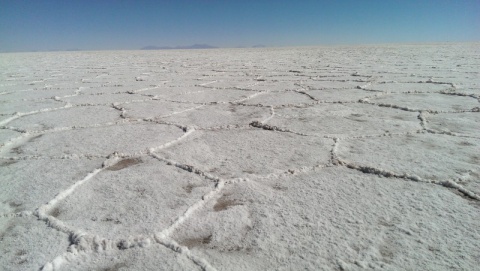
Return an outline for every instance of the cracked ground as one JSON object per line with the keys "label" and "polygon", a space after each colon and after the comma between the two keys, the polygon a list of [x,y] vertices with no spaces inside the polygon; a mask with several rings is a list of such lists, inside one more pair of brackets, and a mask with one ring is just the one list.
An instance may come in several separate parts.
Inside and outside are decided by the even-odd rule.
{"label": "cracked ground", "polygon": [[0,54],[0,270],[411,270],[475,270],[480,263],[480,47],[477,43],[451,44],[322,47],[302,48],[30,53]]}

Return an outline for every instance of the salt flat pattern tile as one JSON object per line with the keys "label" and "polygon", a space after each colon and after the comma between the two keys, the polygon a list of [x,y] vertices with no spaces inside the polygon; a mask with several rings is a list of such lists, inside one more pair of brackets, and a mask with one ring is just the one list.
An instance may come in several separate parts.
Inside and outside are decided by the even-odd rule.
{"label": "salt flat pattern tile", "polygon": [[436,44],[197,50],[22,53],[0,54],[0,256],[0,269],[11,270],[321,270],[410,269],[433,270],[475,270],[479,260],[480,160],[479,118],[480,114],[480,43]]}
{"label": "salt flat pattern tile", "polygon": [[255,105],[270,106],[289,106],[297,104],[307,104],[313,102],[313,99],[307,96],[297,92],[292,91],[280,92],[275,92],[263,93],[254,97],[245,102],[245,104]]}
{"label": "salt flat pattern tile", "polygon": [[379,84],[373,83],[366,86],[366,88],[373,90],[377,90],[385,92],[395,93],[410,92],[438,92],[444,90],[448,90],[452,86],[449,84],[437,84],[428,81],[423,83],[420,79],[417,83],[412,80],[412,82],[405,83],[405,82],[400,83],[395,81],[391,82],[383,82]]}
{"label": "salt flat pattern tile", "polygon": [[102,165],[103,159],[65,159],[53,160],[49,159],[27,160],[8,160],[2,159],[0,166],[0,175],[2,176],[0,197],[2,198],[0,214],[5,215],[10,215],[23,212],[34,212],[37,207],[47,202],[60,192],[66,189],[93,170]]}
{"label": "salt flat pattern tile", "polygon": [[389,94],[375,97],[367,100],[380,105],[396,107],[412,111],[422,111],[445,112],[457,112],[478,110],[478,101],[469,97],[436,93],[415,93],[410,95],[402,94]]}
{"label": "salt flat pattern tile", "polygon": [[[197,217],[188,220],[174,232],[173,237],[221,270],[252,270],[271,269],[280,270],[303,269],[332,270],[341,267],[348,270],[375,269],[395,270],[400,267],[406,269],[443,269],[445,265],[455,269],[466,269],[475,268],[473,262],[479,254],[472,242],[463,243],[465,239],[475,239],[479,234],[468,230],[480,224],[474,217],[480,214],[479,209],[473,206],[464,207],[463,200],[445,190],[438,190],[425,183],[405,183],[402,179],[390,178],[387,182],[381,177],[343,168],[328,168],[303,174],[270,179],[259,179],[233,184],[227,187],[213,200],[207,204]],[[442,249],[443,245],[459,252],[466,261],[459,261],[447,250]],[[434,233],[436,238],[430,238],[428,233]],[[461,219],[461,225],[456,224]]]}
{"label": "salt flat pattern tile", "polygon": [[165,117],[196,109],[198,105],[187,103],[180,103],[169,101],[164,101],[155,99],[157,100],[146,101],[142,102],[130,102],[117,104],[116,107],[126,112],[122,115],[126,118],[137,119],[153,119],[158,118]]}
{"label": "salt flat pattern tile", "polygon": [[267,107],[253,107],[231,104],[221,104],[206,106],[203,105],[180,112],[159,118],[162,120],[196,127],[196,129],[213,129],[241,126],[248,126],[253,121],[260,121],[266,119],[271,116],[271,110]]}
{"label": "salt flat pattern tile", "polygon": [[234,101],[247,99],[252,94],[246,91],[234,89],[204,89],[204,91],[197,91],[189,93],[177,95],[173,95],[170,99],[174,101],[181,101],[193,103],[221,103],[234,102]]}
{"label": "salt flat pattern tile", "polygon": [[324,102],[336,103],[343,102],[341,103],[353,102],[353,103],[365,98],[374,97],[379,94],[370,92],[357,89],[325,89],[313,90],[307,88],[306,90],[302,90],[301,93],[305,93],[307,95],[311,96],[311,98],[317,101]]}
{"label": "salt flat pattern tile", "polygon": [[427,124],[429,128],[439,132],[446,133],[451,133],[461,135],[474,137],[479,135],[480,127],[480,114],[473,112],[468,112],[464,113],[458,113],[436,114],[430,114],[426,116]]}
{"label": "salt flat pattern tile", "polygon": [[[290,133],[275,133],[271,131],[256,129],[234,129],[222,131],[211,130],[198,132],[187,139],[170,148],[158,151],[158,155],[177,162],[190,165],[201,170],[223,178],[240,178],[250,175],[265,175],[282,172],[288,170],[300,169],[304,167],[313,167],[328,164],[330,159],[330,150],[333,143],[332,140],[315,137],[298,135]],[[290,146],[288,142],[296,141],[295,147]]]}
{"label": "salt flat pattern tile", "polygon": [[328,137],[352,137],[378,135],[392,133],[403,133],[407,131],[416,131],[422,128],[418,120],[418,113],[399,110],[393,110],[381,107],[372,107],[368,105],[357,103],[337,103],[333,104],[327,103],[321,103],[316,105],[303,108],[281,108],[275,109],[275,117],[268,121],[267,123],[274,126],[283,128],[300,133]]}
{"label": "salt flat pattern tile", "polygon": [[73,107],[62,110],[62,118],[58,119],[58,113],[54,111],[47,112],[40,114],[32,114],[9,122],[9,126],[19,130],[30,131],[38,131],[56,129],[60,129],[63,127],[69,127],[76,126],[74,127],[101,126],[109,123],[113,123],[121,120],[121,113],[117,110],[109,106],[87,106],[83,107]]}
{"label": "salt flat pattern tile", "polygon": [[139,247],[126,250],[118,250],[113,253],[110,251],[106,251],[84,255],[72,259],[65,264],[63,268],[67,270],[83,271],[96,270],[122,270],[126,271],[145,270],[173,271],[192,270],[203,270],[197,265],[185,256],[177,253],[159,244],[152,244],[151,246],[145,247]]}
{"label": "salt flat pattern tile", "polygon": [[67,107],[65,102],[59,102],[51,99],[45,100],[41,100],[37,101],[33,100],[22,101],[24,100],[18,100],[10,102],[2,101],[0,103],[1,107],[0,108],[0,114],[9,115],[14,115],[20,113],[34,113],[47,111],[51,111],[55,109]]}
{"label": "salt flat pattern tile", "polygon": [[50,99],[56,96],[66,96],[75,94],[75,89],[68,88],[62,87],[55,87],[48,85],[39,89],[28,90],[7,92],[0,96],[0,101],[4,101],[27,100],[33,100]]}
{"label": "salt flat pattern tile", "polygon": [[[170,125],[157,124],[148,122],[149,123],[138,123],[118,125],[95,126],[92,128],[68,129],[64,129],[43,134],[36,134],[30,137],[26,137],[26,141],[30,143],[17,146],[18,143],[11,144],[10,157],[16,155],[50,157],[78,156],[103,157],[115,152],[119,153],[132,154],[147,153],[149,149],[161,146],[176,139],[184,133],[181,128]],[[137,140],[136,133],[142,134],[142,140]]]}
{"label": "salt flat pattern tile", "polygon": [[38,221],[36,217],[18,217],[8,218],[2,217],[0,220],[0,252],[2,256],[0,259],[0,264],[3,270],[36,270],[45,263],[49,261],[58,255],[63,253],[69,245],[68,235]]}
{"label": "salt flat pattern tile", "polygon": [[[447,135],[417,134],[409,134],[395,137],[387,136],[376,138],[367,138],[349,139],[341,140],[337,151],[339,159],[344,159],[346,163],[353,163],[390,172],[394,175],[400,175],[411,174],[416,176],[419,180],[424,179],[428,181],[438,182],[444,180],[454,180],[459,179],[470,172],[479,172],[480,168],[479,158],[480,148],[480,139],[452,137]],[[373,152],[376,155],[368,155]]]}
{"label": "salt flat pattern tile", "polygon": [[[174,222],[176,218],[184,213],[188,207],[200,199],[205,194],[214,188],[214,183],[197,175],[191,174],[178,168],[159,163],[155,158],[149,157],[145,158],[126,158],[119,161],[94,177],[86,184],[80,187],[75,194],[69,197],[57,208],[50,212],[57,218],[73,226],[113,240],[123,235],[126,239],[129,235],[143,235],[148,236],[151,232],[160,231],[166,228]],[[86,204],[89,208],[83,208]]]}
{"label": "salt flat pattern tile", "polygon": [[13,130],[2,129],[1,131],[0,129],[0,139],[2,143],[0,143],[0,146],[2,146],[6,144],[9,141],[17,137],[21,136],[21,132],[20,132]]}
{"label": "salt flat pattern tile", "polygon": [[150,100],[149,98],[134,94],[126,93],[120,93],[116,94],[111,94],[89,95],[80,95],[68,97],[62,99],[69,103],[76,106],[89,105],[109,105],[115,103],[128,102],[139,101]]}

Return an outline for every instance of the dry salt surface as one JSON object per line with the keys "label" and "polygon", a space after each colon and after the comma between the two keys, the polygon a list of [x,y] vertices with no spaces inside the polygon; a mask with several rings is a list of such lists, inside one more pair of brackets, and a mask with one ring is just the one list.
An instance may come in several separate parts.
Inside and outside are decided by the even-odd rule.
{"label": "dry salt surface", "polygon": [[305,48],[33,53],[0,54],[0,270],[425,270],[478,270],[480,251],[480,43],[397,45]]}

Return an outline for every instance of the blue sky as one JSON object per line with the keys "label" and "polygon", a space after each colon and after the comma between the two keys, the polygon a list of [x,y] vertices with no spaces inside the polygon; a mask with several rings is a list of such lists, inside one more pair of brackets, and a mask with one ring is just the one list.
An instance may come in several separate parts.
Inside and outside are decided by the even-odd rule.
{"label": "blue sky", "polygon": [[0,0],[0,51],[21,51],[63,49],[99,50],[136,49],[149,45],[166,46],[189,45],[197,43],[205,43],[222,47],[251,46],[257,44],[272,46],[297,46],[331,44],[353,44],[376,43],[457,41],[480,41],[480,0],[474,0],[311,0],[298,1],[276,0],[245,0],[241,1],[225,0],[160,0],[156,1],[128,0],[43,0]]}

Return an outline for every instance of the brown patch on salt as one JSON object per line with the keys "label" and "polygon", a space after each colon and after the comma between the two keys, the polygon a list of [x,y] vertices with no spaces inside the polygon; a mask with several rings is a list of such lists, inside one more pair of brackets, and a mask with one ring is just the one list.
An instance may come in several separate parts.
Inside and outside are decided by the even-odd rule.
{"label": "brown patch on salt", "polygon": [[243,205],[243,204],[231,199],[227,199],[225,195],[222,196],[222,197],[218,199],[216,204],[213,207],[214,211],[217,212],[226,210],[231,207],[234,206]]}
{"label": "brown patch on salt", "polygon": [[143,163],[143,161],[139,158],[126,158],[128,159],[124,159],[111,166],[107,168],[107,170],[114,171],[122,170],[122,169],[138,164]]}
{"label": "brown patch on salt", "polygon": [[197,238],[192,238],[186,239],[178,243],[181,245],[189,248],[205,245],[210,243],[212,238],[212,235],[209,235],[209,236]]}

